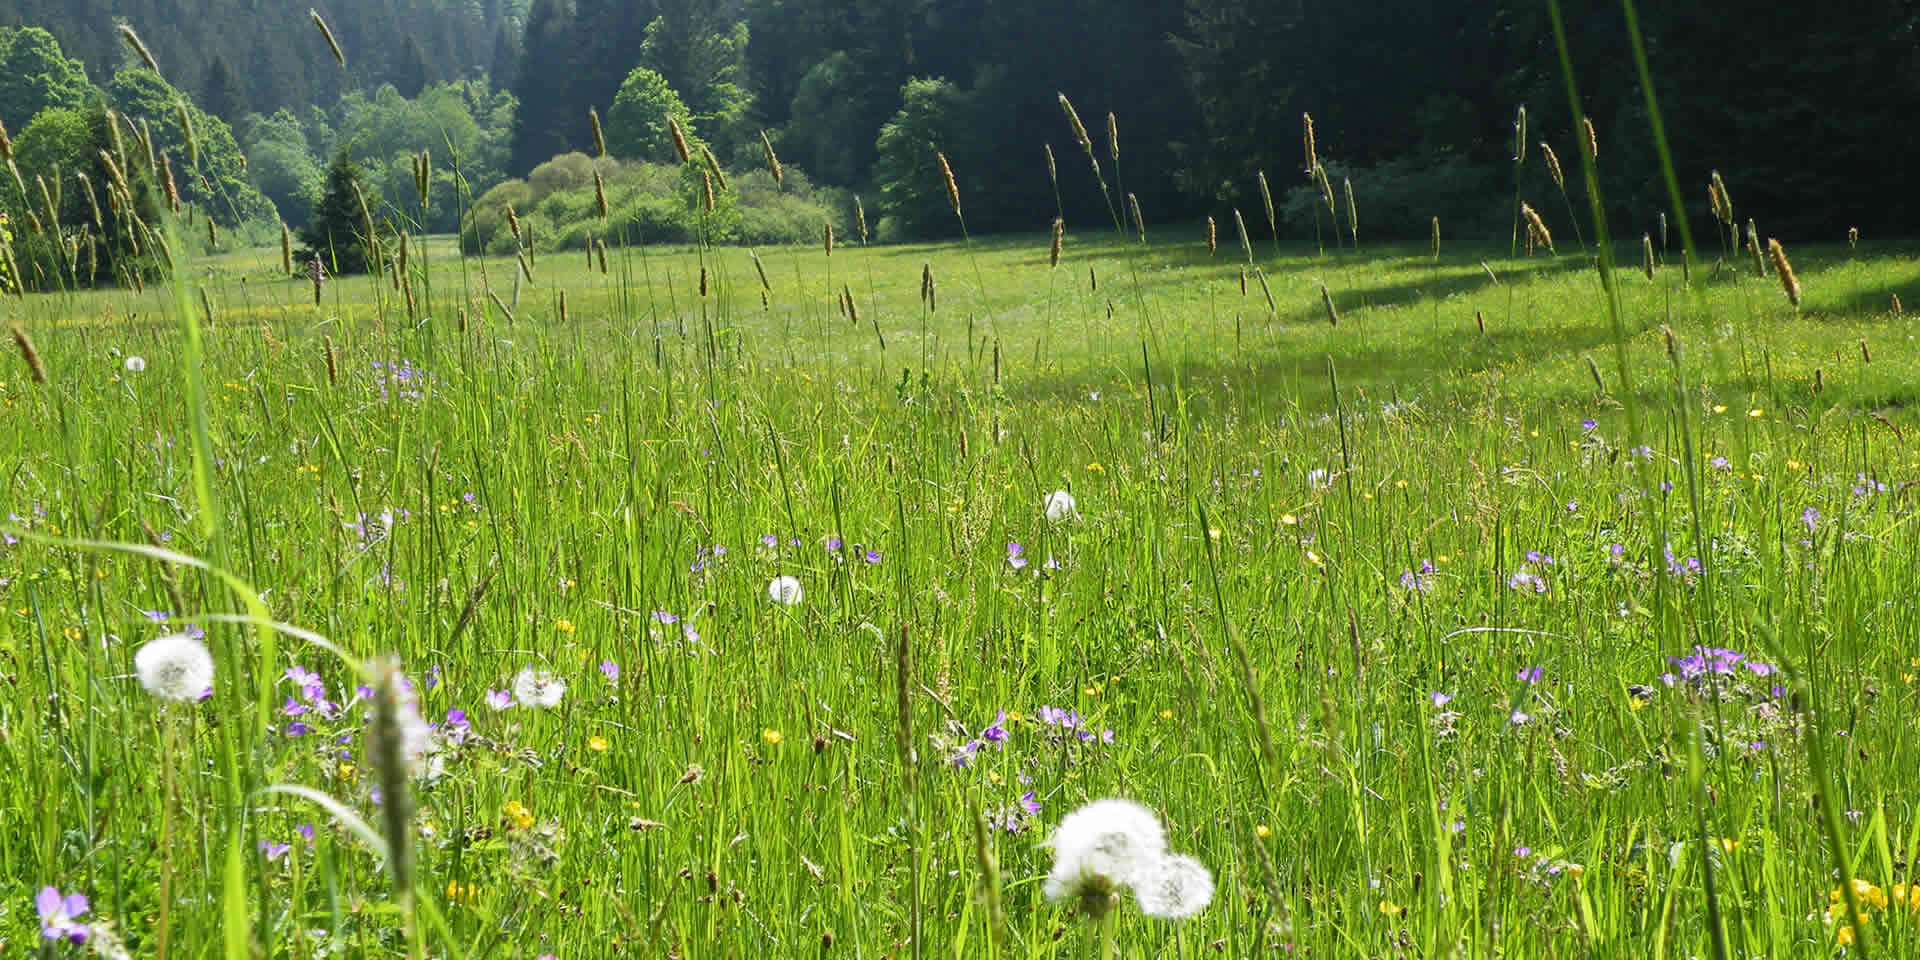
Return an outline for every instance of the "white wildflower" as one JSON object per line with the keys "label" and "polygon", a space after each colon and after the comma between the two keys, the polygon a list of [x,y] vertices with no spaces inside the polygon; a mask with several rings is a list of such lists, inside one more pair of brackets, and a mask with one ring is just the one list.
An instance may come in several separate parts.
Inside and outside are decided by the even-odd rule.
{"label": "white wildflower", "polygon": [[197,639],[187,633],[161,635],[142,646],[134,655],[135,670],[142,685],[151,695],[164,699],[183,701],[199,700],[210,688],[214,674],[214,662],[206,647]]}
{"label": "white wildflower", "polygon": [[1047,496],[1044,502],[1045,517],[1051,522],[1058,523],[1078,518],[1076,499],[1066,490],[1057,490]]}
{"label": "white wildflower", "polygon": [[768,586],[768,596],[774,603],[786,606],[792,606],[800,603],[803,598],[803,590],[799,580],[792,575],[782,575],[773,579]]}
{"label": "white wildflower", "polygon": [[128,355],[124,361],[124,368],[128,373],[135,374],[143,372],[146,368],[147,364],[143,357],[136,355]]}
{"label": "white wildflower", "polygon": [[566,683],[550,672],[532,667],[526,667],[516,676],[513,688],[514,699],[527,706],[538,708],[552,708],[560,703],[566,691]]}

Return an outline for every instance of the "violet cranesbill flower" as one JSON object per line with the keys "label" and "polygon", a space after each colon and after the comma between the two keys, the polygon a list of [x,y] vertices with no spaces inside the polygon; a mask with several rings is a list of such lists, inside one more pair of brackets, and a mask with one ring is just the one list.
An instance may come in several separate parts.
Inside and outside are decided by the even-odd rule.
{"label": "violet cranesbill flower", "polygon": [[1024,556],[1024,546],[1017,542],[1008,542],[1007,547],[1007,561],[1011,568],[1015,570],[1025,569],[1029,562]]}
{"label": "violet cranesbill flower", "polygon": [[76,892],[63,896],[55,886],[47,885],[40,890],[36,899],[36,907],[42,927],[42,936],[48,940],[65,939],[76,945],[85,943],[90,933],[89,925],[78,922],[78,918],[86,914],[89,908],[89,901],[84,895]]}
{"label": "violet cranesbill flower", "polygon": [[1029,815],[1039,814],[1043,806],[1037,801],[1035,791],[1029,790],[1019,798],[1020,807]]}
{"label": "violet cranesbill flower", "polygon": [[289,738],[297,738],[305,736],[312,732],[310,725],[302,721],[292,721],[285,728],[285,735]]}
{"label": "violet cranesbill flower", "polygon": [[994,744],[1004,743],[1009,737],[1009,733],[1005,726],[1006,714],[1004,710],[1000,710],[997,715],[996,721],[981,733],[981,739]]}
{"label": "violet cranesbill flower", "polygon": [[610,660],[606,660],[600,666],[600,672],[605,676],[609,683],[617,683],[620,676],[620,669],[618,665]]}
{"label": "violet cranesbill flower", "polygon": [[268,862],[275,862],[286,856],[291,851],[291,845],[273,842],[268,840],[261,840],[258,847],[264,855]]}
{"label": "violet cranesbill flower", "polygon": [[514,706],[513,698],[509,690],[489,690],[486,696],[485,701],[490,708],[496,711],[501,711]]}
{"label": "violet cranesbill flower", "polygon": [[1538,683],[1541,679],[1543,675],[1543,668],[1539,666],[1530,666],[1523,669],[1516,674],[1516,680],[1524,683],[1533,684]]}
{"label": "violet cranesbill flower", "polygon": [[877,564],[881,562],[883,558],[879,551],[872,549],[867,549],[862,556],[867,564]]}

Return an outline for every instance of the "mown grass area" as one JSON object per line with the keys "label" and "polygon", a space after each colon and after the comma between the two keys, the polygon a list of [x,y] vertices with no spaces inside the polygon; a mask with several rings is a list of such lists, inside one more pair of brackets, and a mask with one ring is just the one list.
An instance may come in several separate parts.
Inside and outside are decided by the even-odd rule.
{"label": "mown grass area", "polygon": [[[1866,941],[1896,955],[1920,945],[1905,903],[1920,827],[1906,799],[1918,671],[1910,403],[1920,355],[1892,296],[1920,304],[1920,269],[1890,249],[1792,249],[1806,296],[1798,309],[1746,260],[1618,276],[1626,330],[1617,342],[1597,274],[1578,253],[1519,260],[1477,252],[1261,253],[1241,293],[1242,257],[1207,250],[1070,235],[1058,269],[1042,236],[953,246],[768,250],[737,249],[613,251],[605,275],[582,255],[538,254],[516,288],[513,260],[462,261],[437,242],[412,260],[416,315],[385,280],[280,281],[277,250],[222,255],[170,288],[6,300],[48,371],[42,386],[16,361],[0,377],[8,544],[1,549],[0,938],[10,951],[83,952],[41,936],[33,899],[44,884],[79,893],[134,954],[315,956],[1086,956],[1102,946],[1084,905],[1045,898],[1049,831],[1085,801],[1121,795],[1148,805],[1218,885],[1206,908],[1180,921],[1114,911],[1122,955],[1709,955],[1827,956],[1852,935],[1840,876],[1860,876]],[[434,733],[409,778],[412,905],[377,851],[391,806],[367,735],[377,681],[348,663],[396,656]],[[144,691],[134,651],[178,630],[203,633],[215,666],[210,700],[165,703]],[[769,596],[777,577],[798,580],[792,605]]]}

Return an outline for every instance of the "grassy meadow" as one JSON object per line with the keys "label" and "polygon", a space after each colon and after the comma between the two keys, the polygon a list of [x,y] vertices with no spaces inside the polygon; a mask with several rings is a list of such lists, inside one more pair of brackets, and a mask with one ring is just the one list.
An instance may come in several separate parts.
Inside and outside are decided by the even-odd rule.
{"label": "grassy meadow", "polygon": [[[444,238],[412,248],[413,307],[388,279],[281,280],[278,249],[216,253],[171,286],[6,299],[0,309],[33,339],[45,384],[16,356],[0,367],[0,517],[0,954],[199,957],[1072,957],[1803,956],[1920,951],[1920,819],[1910,794],[1920,642],[1913,490],[1920,347],[1894,296],[1920,306],[1920,263],[1872,241],[1789,247],[1805,296],[1797,308],[1743,253],[1681,269],[1677,248],[1647,276],[1623,246],[1618,331],[1586,254],[1370,249],[1241,249],[1229,225],[1215,253],[1196,223],[1133,237],[1070,231],[1056,267],[1045,235],[936,246],[672,250],[542,251],[531,261],[461,259]],[[1213,876],[1212,902],[1182,920],[1047,901],[1050,831],[1077,806],[1114,795],[1142,802]],[[208,699],[149,696],[133,656],[159,635],[202,633],[215,665]],[[409,776],[386,776],[375,706],[399,697],[361,665],[395,657],[433,734]],[[38,892],[87,896],[88,944],[44,936]]]}

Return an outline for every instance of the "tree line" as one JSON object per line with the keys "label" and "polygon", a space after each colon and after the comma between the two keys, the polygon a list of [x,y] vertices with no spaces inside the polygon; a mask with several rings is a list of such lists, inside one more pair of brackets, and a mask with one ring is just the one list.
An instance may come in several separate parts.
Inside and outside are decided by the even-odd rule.
{"label": "tree line", "polygon": [[[388,203],[411,182],[396,158],[459,141],[469,201],[571,153],[597,153],[588,111],[603,118],[606,148],[620,164],[674,164],[668,114],[727,171],[769,169],[772,156],[817,187],[860,195],[882,239],[955,236],[959,231],[936,155],[950,162],[971,232],[1044,230],[1057,216],[1075,229],[1148,227],[1241,211],[1251,231],[1295,243],[1332,240],[1424,241],[1436,216],[1455,240],[1508,241],[1517,194],[1554,224],[1580,229],[1586,216],[1579,153],[1598,147],[1597,174],[1619,233],[1653,232],[1668,202],[1622,5],[1614,0],[1567,0],[1561,5],[1582,100],[1570,111],[1546,4],[1535,0],[1386,0],[1368,5],[1309,0],[1052,0],[342,0],[323,10],[347,57],[343,70],[299,11],[275,0],[197,0],[191,17],[179,0],[136,0],[111,12],[140,30],[165,74],[153,77],[230,131],[244,171],[206,183],[225,215],[259,213],[252,191],[290,224],[303,220],[334,151],[349,149]],[[1710,237],[1707,179],[1719,170],[1740,220],[1821,240],[1855,226],[1880,235],[1907,230],[1898,196],[1917,133],[1904,121],[1920,103],[1920,0],[1862,0],[1810,16],[1792,7],[1655,0],[1641,4],[1638,19],[1694,233]],[[3,0],[0,21],[36,25],[0,48],[0,119],[19,134],[45,109],[82,110],[87,90],[122,89],[121,114],[142,115],[137,64],[101,0]],[[1064,93],[1090,131],[1084,145],[1065,117]],[[453,201],[427,229],[460,229]],[[1302,126],[1312,114],[1317,154],[1309,164]],[[81,140],[72,115],[61,115],[69,146]]]}

